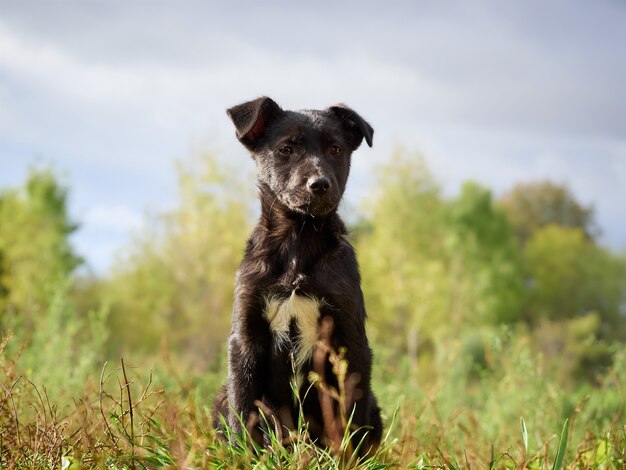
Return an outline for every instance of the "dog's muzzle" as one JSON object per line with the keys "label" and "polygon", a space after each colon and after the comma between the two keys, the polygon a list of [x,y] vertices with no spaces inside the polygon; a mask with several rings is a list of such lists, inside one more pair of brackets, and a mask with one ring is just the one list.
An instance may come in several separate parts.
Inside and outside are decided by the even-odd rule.
{"label": "dog's muzzle", "polygon": [[331,183],[328,177],[322,176],[315,176],[317,177],[312,177],[308,179],[307,184],[308,190],[318,197],[326,193],[331,187]]}

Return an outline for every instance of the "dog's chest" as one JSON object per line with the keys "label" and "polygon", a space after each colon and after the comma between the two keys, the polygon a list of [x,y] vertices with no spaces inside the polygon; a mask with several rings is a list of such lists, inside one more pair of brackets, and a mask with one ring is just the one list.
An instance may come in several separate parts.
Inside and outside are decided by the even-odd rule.
{"label": "dog's chest", "polygon": [[271,296],[266,299],[264,315],[269,324],[273,339],[273,346],[276,351],[287,351],[291,357],[297,373],[302,367],[310,358],[318,337],[318,323],[320,315],[320,308],[323,302],[317,298],[298,295],[294,292],[287,298]]}

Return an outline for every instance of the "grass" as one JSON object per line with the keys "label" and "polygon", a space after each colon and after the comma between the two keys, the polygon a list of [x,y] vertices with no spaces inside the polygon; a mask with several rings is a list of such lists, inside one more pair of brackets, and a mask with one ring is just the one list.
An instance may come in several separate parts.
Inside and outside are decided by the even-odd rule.
{"label": "grass", "polygon": [[391,414],[387,417],[384,438],[376,453],[365,459],[357,459],[354,453],[347,452],[349,440],[345,434],[341,446],[334,451],[311,442],[306,431],[306,424],[301,420],[288,445],[284,445],[274,432],[268,431],[266,447],[255,445],[247,433],[227,436],[229,444],[218,438],[210,423],[209,400],[193,389],[187,393],[172,392],[154,386],[152,373],[143,378],[130,373],[123,361],[111,372],[105,363],[98,384],[88,389],[63,416],[56,406],[49,401],[47,391],[10,370],[5,372],[0,403],[0,463],[3,468],[257,468],[318,468],[333,469],[348,468],[371,469],[400,468],[527,468],[531,469],[590,468],[624,468],[626,464],[626,425],[615,422],[599,433],[585,432],[582,438],[575,442],[569,439],[574,418],[564,421],[561,431],[541,438],[542,446],[532,446],[530,440],[537,437],[534,429],[528,429],[525,418],[519,418],[518,437],[507,445],[486,444],[478,422],[473,428],[458,425],[462,421],[446,418],[437,423],[436,400],[431,397],[419,405],[418,414],[408,400],[382,405]]}
{"label": "grass", "polygon": [[[155,365],[154,374],[145,368],[129,366],[122,358],[116,366],[105,363],[98,373],[85,373],[85,390],[50,390],[36,379],[37,374],[20,368],[18,359],[10,359],[5,349],[7,338],[0,344],[0,468],[19,469],[66,468],[204,468],[365,469],[410,468],[490,469],[511,468],[544,469],[579,468],[626,469],[626,440],[625,403],[622,385],[626,378],[626,349],[616,351],[613,367],[593,385],[564,390],[538,355],[532,355],[523,337],[509,338],[506,343],[498,336],[484,343],[490,359],[479,371],[465,349],[446,342],[447,355],[417,365],[379,346],[372,382],[382,410],[385,427],[381,446],[368,458],[358,458],[349,436],[349,416],[340,414],[339,438],[326,447],[310,440],[305,422],[300,415],[297,428],[288,436],[275,433],[272,426],[265,426],[265,446],[256,445],[246,430],[239,436],[226,427],[226,440],[219,438],[209,418],[212,398],[223,378],[223,372],[199,373],[184,369],[182,361],[165,360]],[[310,375],[312,393],[329,393],[336,401],[352,394],[341,354],[330,353],[341,388],[328,390],[321,373]],[[69,366],[60,362],[55,370],[47,370],[45,377],[54,376],[53,384],[62,383]],[[259,422],[272,422],[271,413],[261,407],[258,412]],[[55,367],[54,361],[44,361],[48,369]]]}

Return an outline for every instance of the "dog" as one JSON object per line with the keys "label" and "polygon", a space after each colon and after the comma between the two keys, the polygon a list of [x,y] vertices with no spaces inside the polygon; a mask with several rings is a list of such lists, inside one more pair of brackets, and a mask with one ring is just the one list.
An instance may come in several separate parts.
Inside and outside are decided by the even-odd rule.
{"label": "dog", "polygon": [[[378,447],[382,432],[380,410],[370,384],[373,357],[365,331],[366,314],[355,252],[348,240],[348,232],[337,212],[349,176],[351,155],[364,140],[372,147],[373,128],[353,110],[342,104],[322,110],[286,111],[266,96],[229,108],[227,112],[235,126],[237,138],[249,151],[256,164],[261,207],[260,218],[247,243],[244,256],[237,273],[231,331],[228,343],[228,378],[215,400],[212,413],[217,429],[222,418],[234,432],[240,432],[260,406],[279,419],[278,427],[294,430],[299,411],[303,413],[311,437],[322,444],[327,436],[320,398],[305,379],[313,368],[313,356],[323,318],[331,317],[333,326],[330,341],[332,349],[345,348],[349,376],[358,378],[358,391],[346,414],[352,416],[353,442],[362,454]],[[330,365],[326,360],[326,376],[330,386],[338,386]],[[261,432],[251,433],[255,440],[262,441]]]}

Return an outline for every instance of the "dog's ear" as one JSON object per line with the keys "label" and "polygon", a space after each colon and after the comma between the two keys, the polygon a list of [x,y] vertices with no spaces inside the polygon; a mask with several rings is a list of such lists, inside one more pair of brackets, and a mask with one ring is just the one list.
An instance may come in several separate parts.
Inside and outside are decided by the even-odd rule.
{"label": "dog's ear", "polygon": [[344,104],[339,104],[328,108],[329,111],[337,116],[350,139],[354,151],[358,148],[364,137],[369,147],[372,147],[372,142],[374,130],[364,119],[353,110]]}
{"label": "dog's ear", "polygon": [[275,101],[267,97],[262,97],[257,99],[240,104],[227,110],[227,113],[235,125],[237,138],[250,150],[255,150],[271,121],[284,112]]}

